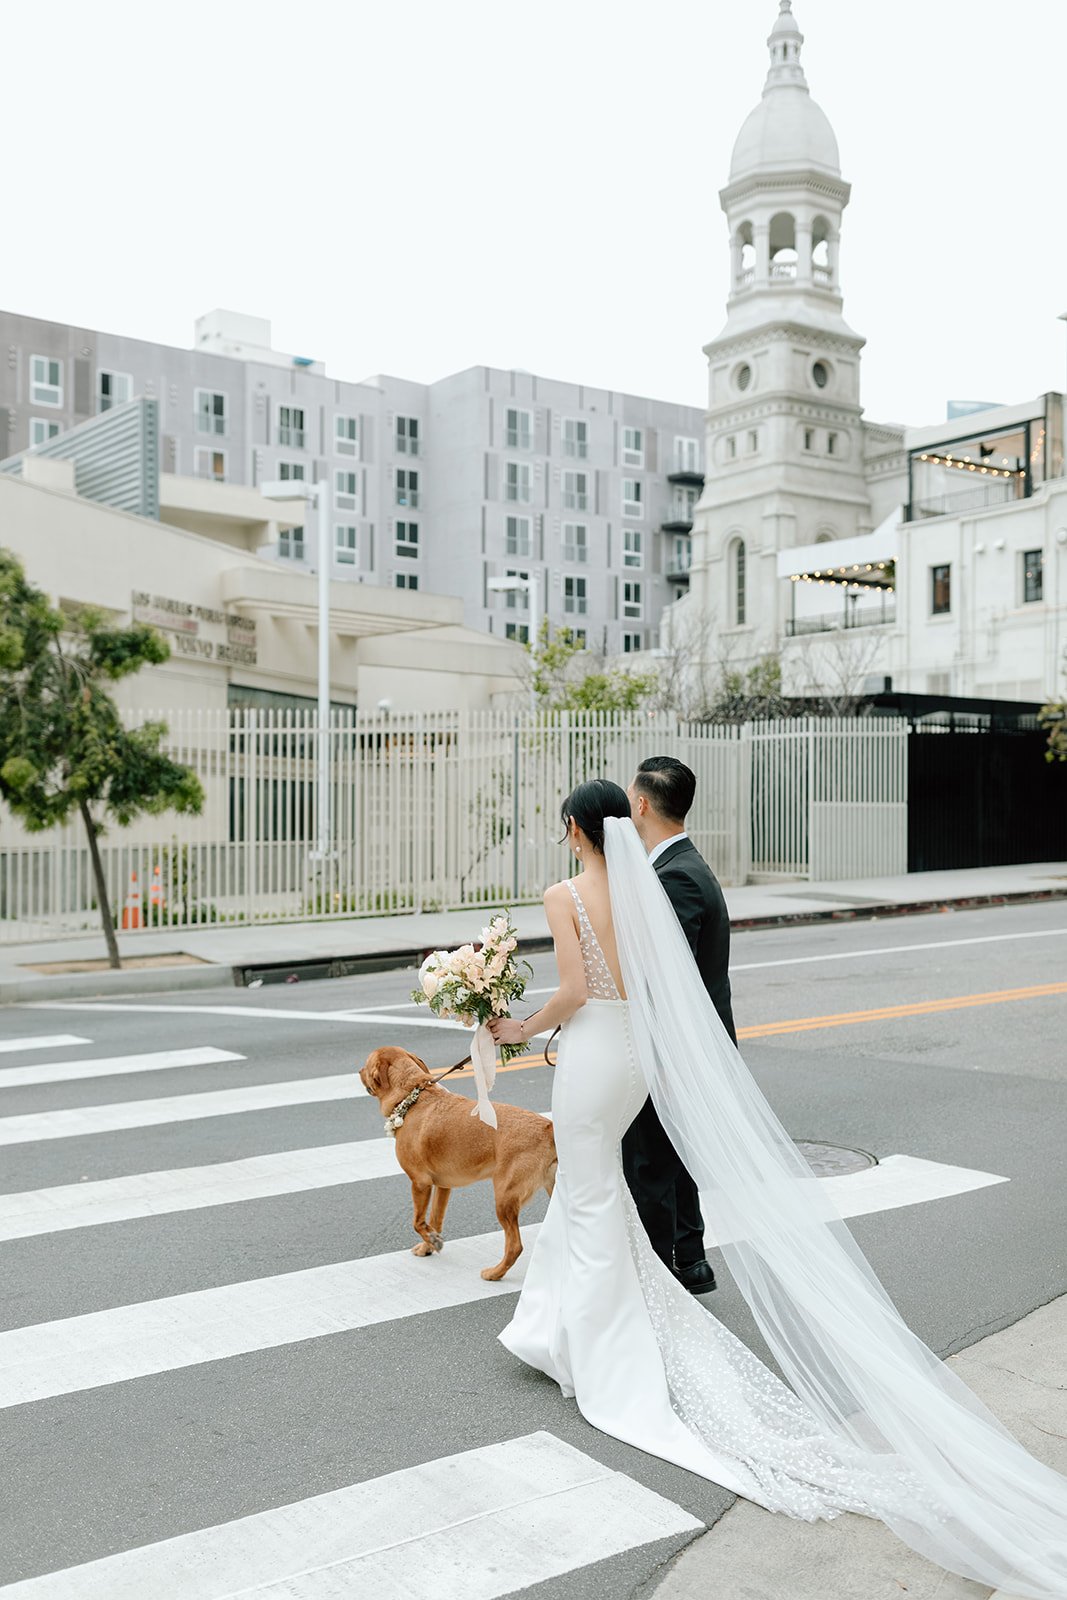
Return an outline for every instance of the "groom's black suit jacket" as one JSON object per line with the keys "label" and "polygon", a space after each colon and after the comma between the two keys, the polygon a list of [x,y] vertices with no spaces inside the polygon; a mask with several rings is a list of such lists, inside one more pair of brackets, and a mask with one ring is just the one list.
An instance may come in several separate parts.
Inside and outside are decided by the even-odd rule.
{"label": "groom's black suit jacket", "polygon": [[729,974],[730,934],[729,916],[721,888],[713,872],[690,840],[686,838],[674,843],[655,860],[653,867],[669,899],[691,948],[707,992],[732,1041],[737,1042],[732,1010]]}

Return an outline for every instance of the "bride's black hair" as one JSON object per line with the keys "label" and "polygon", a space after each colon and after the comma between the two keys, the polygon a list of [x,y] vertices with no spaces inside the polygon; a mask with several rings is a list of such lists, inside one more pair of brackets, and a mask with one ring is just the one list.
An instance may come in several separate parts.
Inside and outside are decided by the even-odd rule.
{"label": "bride's black hair", "polygon": [[630,802],[626,793],[620,786],[609,780],[598,778],[578,784],[561,806],[561,819],[567,828],[572,819],[584,833],[598,852],[604,853],[604,818],[609,817],[628,818],[631,814]]}

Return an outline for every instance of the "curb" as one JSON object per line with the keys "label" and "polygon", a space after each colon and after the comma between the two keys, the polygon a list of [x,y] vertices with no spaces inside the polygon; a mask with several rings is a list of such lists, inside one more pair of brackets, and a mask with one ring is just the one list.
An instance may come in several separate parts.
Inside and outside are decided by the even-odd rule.
{"label": "curb", "polygon": [[806,925],[834,922],[876,919],[1040,902],[1067,899],[1067,888],[975,895],[924,901],[844,906],[817,911],[795,912],[745,918],[731,918],[731,931],[753,931],[791,925]]}
{"label": "curb", "polygon": [[[282,963],[275,961],[226,963],[21,978],[0,982],[0,1005],[65,999],[104,998],[142,993],[176,992],[225,987],[246,987],[255,979],[267,984],[285,983],[293,975],[306,982],[397,970],[418,965],[433,946],[412,946],[393,950],[327,957],[315,956]],[[1052,901],[1067,900],[1067,887],[910,902],[891,902],[782,913],[744,918],[731,918],[731,932],[739,932],[889,918]],[[524,939],[522,948],[535,954],[552,951],[550,937]]]}
{"label": "curb", "polygon": [[235,982],[233,971],[229,966],[212,963],[195,966],[125,970],[30,977],[0,982],[0,1005],[66,999],[94,998],[103,1000],[113,996],[158,992],[178,992],[230,986]]}

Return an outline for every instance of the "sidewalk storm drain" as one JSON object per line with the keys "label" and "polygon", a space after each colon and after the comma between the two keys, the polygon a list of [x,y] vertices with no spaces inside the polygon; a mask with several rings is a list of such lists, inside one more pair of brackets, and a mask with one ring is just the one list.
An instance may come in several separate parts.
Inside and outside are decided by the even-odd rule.
{"label": "sidewalk storm drain", "polygon": [[838,1176],[863,1170],[878,1164],[875,1156],[863,1151],[846,1147],[840,1147],[822,1142],[806,1140],[796,1140],[796,1147],[818,1177]]}

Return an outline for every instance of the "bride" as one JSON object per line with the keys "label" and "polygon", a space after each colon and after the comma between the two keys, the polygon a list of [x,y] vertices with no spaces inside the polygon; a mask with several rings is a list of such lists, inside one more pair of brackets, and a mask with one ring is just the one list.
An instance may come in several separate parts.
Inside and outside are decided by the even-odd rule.
{"label": "bride", "polygon": [[[534,1017],[490,1023],[497,1042],[516,1042],[563,1024],[551,1104],[560,1167],[512,1321],[499,1337],[510,1351],[555,1380],[592,1425],[644,1451],[665,1458],[773,1511],[814,1522],[849,1510],[881,1519],[915,1550],[960,1575],[1029,1600],[1063,1600],[1067,1593],[1067,1481],[1026,1453],[961,1381],[906,1327],[854,1240],[754,1082],[711,1004],[684,936],[632,824],[627,796],[616,784],[598,779],[579,785],[562,806],[569,846],[584,870],[545,891],[545,905],[559,966],[559,989]],[[623,1177],[619,1141],[648,1094],[699,1189],[708,1224],[784,1377],[784,1383],[682,1287],[651,1249]]]}

